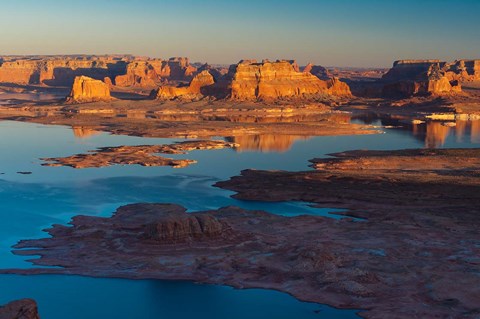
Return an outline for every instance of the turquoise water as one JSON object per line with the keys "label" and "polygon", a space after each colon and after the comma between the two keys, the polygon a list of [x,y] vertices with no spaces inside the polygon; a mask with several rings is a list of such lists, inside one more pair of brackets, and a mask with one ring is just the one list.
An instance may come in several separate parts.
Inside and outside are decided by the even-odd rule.
{"label": "turquoise water", "polygon": [[[269,203],[240,201],[230,198],[231,192],[211,187],[215,182],[236,175],[246,168],[267,169],[308,170],[308,159],[350,149],[392,149],[424,147],[425,141],[406,130],[385,130],[384,134],[360,136],[318,137],[294,141],[288,150],[278,153],[226,149],[206,151],[194,151],[187,155],[175,155],[197,160],[198,164],[181,169],[166,167],[119,166],[78,170],[67,167],[43,167],[39,158],[71,155],[104,146],[170,143],[177,140],[116,136],[102,133],[85,138],[76,138],[70,128],[4,121],[0,125],[0,199],[0,268],[27,268],[32,266],[22,257],[12,255],[10,247],[19,240],[46,236],[41,230],[55,223],[67,223],[72,216],[80,214],[108,216],[120,205],[138,202],[174,202],[185,206],[191,211],[213,209],[233,204],[248,209],[261,209],[284,215],[313,214],[338,218],[334,213],[340,210],[311,208],[306,203]],[[37,276],[29,277],[2,275],[0,279],[0,304],[15,299],[26,297],[38,299],[43,318],[190,318],[194,316],[208,318],[356,318],[353,311],[337,310],[324,306],[299,302],[286,294],[265,290],[237,290],[227,287],[147,280],[139,281],[59,276]],[[459,130],[445,133],[442,128],[442,147],[471,147],[477,145],[472,130],[466,132],[461,140],[455,135]],[[16,172],[32,172],[25,175]],[[467,138],[470,131],[473,138]]]}

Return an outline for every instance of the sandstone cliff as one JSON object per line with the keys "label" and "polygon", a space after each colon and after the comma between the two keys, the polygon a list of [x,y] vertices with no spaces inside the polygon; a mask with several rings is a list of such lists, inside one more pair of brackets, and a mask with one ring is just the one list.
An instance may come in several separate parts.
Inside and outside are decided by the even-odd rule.
{"label": "sandstone cliff", "polygon": [[111,98],[109,86],[105,83],[99,80],[97,80],[84,76],[80,76],[75,78],[70,95],[67,97],[66,102],[69,103],[85,103],[99,101],[109,101],[113,98]]}
{"label": "sandstone cliff", "polygon": [[188,58],[170,58],[169,60],[153,59],[141,57],[108,55],[110,56],[34,56],[0,57],[0,83],[31,84],[43,84],[53,86],[71,86],[76,76],[86,76],[100,80],[108,77],[113,80],[114,84],[123,87],[135,86],[144,87],[158,86],[160,79],[164,78],[169,80],[190,81],[198,70],[190,64]]}
{"label": "sandstone cliff", "polygon": [[210,71],[205,70],[196,75],[192,80],[188,86],[162,86],[157,90],[152,93],[152,97],[163,100],[173,99],[177,98],[192,99],[200,98],[206,95],[209,95],[208,88],[214,85],[215,81],[213,77],[209,72]]}
{"label": "sandstone cliff", "polygon": [[136,86],[148,87],[151,86],[156,86],[160,79],[160,77],[156,71],[154,65],[158,61],[133,61],[128,64],[126,68],[126,73],[121,75],[116,76],[114,81],[115,85],[123,87]]}
{"label": "sandstone cliff", "polygon": [[32,57],[12,58],[6,61],[0,65],[0,83],[33,84],[43,84],[55,86],[65,86],[72,85],[75,77],[82,75],[98,79],[102,79],[106,77],[111,77],[124,72],[126,62],[122,59],[108,56],[102,57],[70,57],[72,56],[60,57],[44,57],[36,58]]}
{"label": "sandstone cliff", "polygon": [[[281,60],[274,62],[265,61],[258,63],[250,60],[242,61],[238,64],[231,67],[229,73],[232,79],[231,84],[231,98],[235,100],[265,100],[288,99],[306,99],[318,97],[326,95],[349,96],[350,92],[346,90],[347,85],[340,85],[338,80],[328,82],[322,80],[308,72],[299,72],[296,64],[291,61]],[[340,86],[341,90],[337,90]]]}
{"label": "sandstone cliff", "polygon": [[448,77],[447,74],[452,66],[438,60],[401,60],[395,62],[392,68],[383,76],[382,80],[385,84],[382,91],[385,96],[403,96],[426,95],[436,95],[453,94],[461,92],[461,86],[458,80],[451,80],[453,76]]}

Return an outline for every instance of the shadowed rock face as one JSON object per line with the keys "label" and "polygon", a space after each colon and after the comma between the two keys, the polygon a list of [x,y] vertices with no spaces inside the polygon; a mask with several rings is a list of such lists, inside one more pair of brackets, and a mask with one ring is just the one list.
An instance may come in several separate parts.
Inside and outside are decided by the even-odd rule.
{"label": "shadowed rock face", "polygon": [[109,101],[112,99],[110,95],[110,89],[108,85],[101,80],[97,80],[84,76],[80,76],[75,78],[70,95],[67,98],[67,103],[84,103],[100,101]]}
{"label": "shadowed rock face", "polygon": [[457,73],[453,72],[450,64],[436,60],[401,60],[395,62],[393,67],[383,76],[382,80],[387,83],[383,89],[383,94],[387,96],[410,96],[426,94],[437,95],[461,93],[461,86],[458,80],[462,77],[456,75]]}
{"label": "shadowed rock face", "polygon": [[208,87],[214,86],[215,81],[212,75],[206,69],[195,76],[190,83],[189,86],[178,87],[172,86],[162,86],[157,90],[151,93],[155,99],[166,100],[178,98],[189,99],[202,98],[208,91]]}
{"label": "shadowed rock face", "polygon": [[126,70],[126,74],[116,76],[114,82],[116,86],[125,87],[138,86],[142,87],[146,87],[155,86],[160,80],[160,75],[157,73],[158,69],[162,70],[161,65],[162,61],[152,60],[154,61],[134,61],[127,64]]}
{"label": "shadowed rock face", "polygon": [[316,76],[320,79],[323,80],[327,80],[333,77],[330,73],[325,67],[317,65],[314,65],[310,63],[305,66],[305,68],[301,71],[310,73]]}
{"label": "shadowed rock face", "polygon": [[231,86],[231,98],[235,100],[263,100],[311,98],[317,96],[325,95],[350,96],[351,94],[346,84],[340,84],[338,80],[329,82],[320,80],[320,79],[308,72],[299,72],[296,64],[289,61],[281,61],[273,62],[265,61],[261,63],[257,63],[248,59],[230,68]]}
{"label": "shadowed rock face", "polygon": [[38,312],[37,305],[35,301],[30,299],[24,299],[20,300],[11,302],[6,305],[0,307],[0,319],[40,319]]}

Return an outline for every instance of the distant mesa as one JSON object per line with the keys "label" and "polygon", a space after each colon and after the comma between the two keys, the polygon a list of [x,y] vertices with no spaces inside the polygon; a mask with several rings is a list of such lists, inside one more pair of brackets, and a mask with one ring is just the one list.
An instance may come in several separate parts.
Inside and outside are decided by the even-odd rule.
{"label": "distant mesa", "polygon": [[404,96],[427,95],[437,95],[454,94],[462,92],[461,86],[461,82],[475,81],[480,79],[480,60],[458,60],[452,63],[449,63],[438,60],[400,60],[394,62],[393,67],[383,76],[382,80],[385,84],[383,87],[383,94],[387,96]]}
{"label": "distant mesa", "polygon": [[96,80],[85,76],[79,76],[75,78],[70,95],[66,98],[66,102],[72,104],[85,103],[101,101],[108,101],[112,100],[110,93],[109,85],[100,80]]}
{"label": "distant mesa", "polygon": [[163,80],[190,81],[198,70],[190,64],[188,58],[176,57],[166,60],[145,58],[128,55],[109,55],[101,56],[73,55],[59,56],[10,56],[0,57],[0,83],[11,83],[25,85],[71,86],[76,76],[85,76],[99,80],[103,80],[117,86],[122,87],[145,87],[152,88],[157,87]]}
{"label": "distant mesa", "polygon": [[129,62],[126,66],[125,74],[117,75],[114,79],[114,85],[121,87],[155,87],[161,84],[162,80],[187,81],[191,80],[198,69],[191,65],[188,58],[180,57],[174,57],[166,61],[159,59],[137,60]]}

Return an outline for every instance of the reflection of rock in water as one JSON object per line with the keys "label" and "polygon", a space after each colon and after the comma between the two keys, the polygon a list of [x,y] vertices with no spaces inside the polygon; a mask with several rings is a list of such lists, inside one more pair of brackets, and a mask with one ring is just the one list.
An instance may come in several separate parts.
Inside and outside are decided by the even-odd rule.
{"label": "reflection of rock in water", "polygon": [[297,140],[305,140],[311,137],[308,136],[287,135],[263,134],[265,135],[248,135],[231,137],[227,138],[228,141],[233,142],[240,145],[235,149],[239,152],[249,151],[272,152],[284,152],[288,151]]}
{"label": "reflection of rock in water", "polygon": [[72,129],[74,136],[77,138],[83,139],[91,137],[97,135],[99,135],[101,132],[86,127],[78,126],[73,126]]}
{"label": "reflection of rock in water", "polygon": [[436,122],[432,121],[427,123],[426,127],[426,131],[425,146],[428,148],[437,148],[443,146],[450,132],[450,127],[442,125],[442,122]]}
{"label": "reflection of rock in water", "polygon": [[475,120],[470,122],[471,124],[471,142],[474,143],[480,143],[480,120]]}
{"label": "reflection of rock in water", "polygon": [[474,120],[470,121],[462,120],[456,120],[454,128],[447,126],[445,126],[443,122],[435,121],[428,122],[424,125],[413,125],[412,131],[414,136],[425,140],[425,147],[430,148],[436,148],[444,146],[447,138],[451,133],[454,133],[456,138],[457,142],[468,142],[468,140],[472,143],[480,143],[480,120]]}

